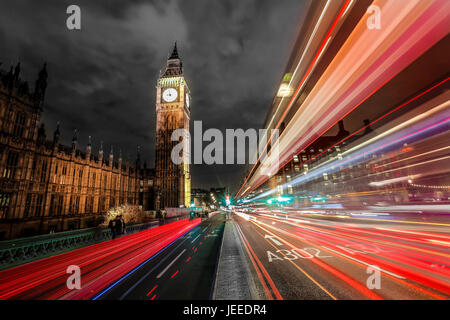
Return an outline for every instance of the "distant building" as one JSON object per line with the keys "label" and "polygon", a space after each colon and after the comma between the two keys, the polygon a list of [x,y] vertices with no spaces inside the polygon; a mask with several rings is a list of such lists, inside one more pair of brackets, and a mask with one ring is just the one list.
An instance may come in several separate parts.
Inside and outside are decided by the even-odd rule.
{"label": "distant building", "polygon": [[195,207],[198,208],[202,207],[205,208],[209,205],[210,201],[209,191],[203,189],[193,188],[191,191],[191,200]]}
{"label": "distant building", "polygon": [[142,206],[145,211],[154,207],[154,195],[153,191],[154,169],[142,168],[139,151],[135,162],[123,161],[121,153],[116,159],[112,149],[105,157],[102,144],[97,154],[93,154],[90,140],[85,150],[79,150],[77,132],[74,133],[71,146],[60,145],[59,124],[51,139],[47,139],[44,124],[40,124],[48,76],[45,64],[40,72],[33,91],[29,88],[28,84],[20,79],[20,64],[8,72],[0,71],[0,240],[43,233],[95,226],[100,222],[102,214],[110,208],[125,203]]}
{"label": "distant building", "polygon": [[196,208],[197,207],[203,207],[210,210],[211,204],[218,208],[220,205],[224,205],[225,196],[226,192],[225,186],[220,188],[210,188],[210,190],[200,189],[196,188],[191,190],[191,198]]}

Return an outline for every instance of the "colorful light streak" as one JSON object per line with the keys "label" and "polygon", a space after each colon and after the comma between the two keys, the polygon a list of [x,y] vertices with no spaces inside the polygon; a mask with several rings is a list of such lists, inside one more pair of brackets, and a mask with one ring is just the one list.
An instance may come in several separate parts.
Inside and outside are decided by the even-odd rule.
{"label": "colorful light streak", "polygon": [[[324,173],[329,174],[340,170],[341,167],[353,165],[359,161],[363,161],[365,157],[380,153],[396,147],[400,144],[403,144],[419,138],[423,139],[424,136],[431,136],[435,134],[437,130],[441,130],[441,128],[447,128],[450,118],[448,118],[449,111],[447,107],[449,103],[445,103],[413,118],[394,127],[356,147],[351,149],[343,154],[350,153],[341,160],[330,160],[314,169],[309,171],[307,175],[300,175],[289,182],[282,185],[281,188],[287,188],[288,185],[294,186],[322,177]],[[266,191],[249,200],[254,201],[268,196],[278,191],[279,187]],[[429,124],[434,120],[436,121],[437,114],[445,119]]]}
{"label": "colorful light streak", "polygon": [[[286,236],[298,242],[323,250],[354,265],[364,268],[371,265],[377,265],[385,276],[401,286],[435,299],[448,299],[450,295],[450,254],[448,247],[450,236],[447,234],[390,228],[371,227],[367,226],[361,227],[355,224],[337,223],[330,224],[320,220],[310,219],[308,225],[283,218],[266,215],[267,223],[257,218],[249,221],[264,232],[259,235],[270,234],[276,237],[280,241],[294,249],[300,246],[287,240]],[[355,283],[351,276],[346,274],[346,269],[336,270],[344,266],[340,263],[331,265],[317,258],[289,261],[296,264],[313,263],[317,265],[345,282],[350,286],[359,290],[361,294],[372,299],[381,297],[371,296],[363,284]],[[276,226],[269,222],[276,221]]]}
{"label": "colorful light streak", "polygon": [[[79,249],[73,251],[50,257],[9,269],[0,272],[0,299],[81,299],[98,298],[105,292],[164,250],[177,239],[200,223],[200,219],[190,221],[185,219],[158,227]],[[76,265],[81,268],[82,280],[82,289],[73,291],[69,290],[66,285],[67,278],[66,269],[69,265]]]}
{"label": "colorful light streak", "polygon": [[[242,196],[261,185],[268,177],[260,173],[262,167],[269,168],[269,172],[277,172],[279,167],[283,166],[290,157],[309,145],[322,134],[375,93],[410,63],[434,43],[447,34],[448,17],[445,13],[449,4],[444,1],[437,1],[425,3],[410,2],[406,6],[402,3],[393,1],[382,7],[384,20],[388,20],[389,26],[385,25],[382,34],[369,34],[363,18],[338,53],[288,125],[278,141],[281,156],[269,153],[258,169],[249,182],[251,188],[246,188],[245,193],[240,194],[241,189],[247,184],[248,179],[254,170],[254,166],[236,195]],[[312,126],[316,130],[309,130]],[[274,164],[277,168],[271,168]]]}

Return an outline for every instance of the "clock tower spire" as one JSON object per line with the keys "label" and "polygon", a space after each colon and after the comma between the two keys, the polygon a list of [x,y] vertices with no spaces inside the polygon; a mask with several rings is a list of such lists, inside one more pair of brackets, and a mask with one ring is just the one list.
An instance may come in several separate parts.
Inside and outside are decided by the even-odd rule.
{"label": "clock tower spire", "polygon": [[160,77],[181,76],[183,76],[183,72],[182,63],[178,53],[177,46],[176,42],[175,41],[174,47],[172,53],[168,58],[164,72],[160,75]]}
{"label": "clock tower spire", "polygon": [[156,155],[155,159],[156,179],[156,199],[155,204],[157,209],[164,209],[170,207],[178,207],[182,206],[189,207],[190,203],[191,184],[189,162],[189,136],[183,137],[183,141],[185,144],[183,156],[184,162],[180,164],[175,164],[172,160],[171,155],[172,149],[180,142],[171,140],[173,131],[179,129],[185,129],[185,132],[189,132],[190,110],[190,91],[184,78],[182,64],[181,60],[179,56],[176,41],[172,51],[167,61],[163,72],[160,73],[156,88],[156,142],[155,147]]}

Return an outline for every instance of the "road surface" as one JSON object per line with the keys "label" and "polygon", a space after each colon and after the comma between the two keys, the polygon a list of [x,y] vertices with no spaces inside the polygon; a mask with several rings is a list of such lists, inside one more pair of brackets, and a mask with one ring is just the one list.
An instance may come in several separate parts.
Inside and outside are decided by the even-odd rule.
{"label": "road surface", "polygon": [[218,213],[205,220],[199,225],[167,247],[164,251],[118,284],[101,293],[96,299],[110,299],[117,300],[129,299],[133,300],[176,299],[210,299],[214,283],[217,261],[219,255],[224,226],[224,215]]}
{"label": "road surface", "polygon": [[333,219],[319,215],[286,215],[270,212],[255,214],[248,214],[238,211],[233,215],[250,261],[266,293],[267,299],[450,299],[450,225],[441,223],[428,223],[400,221],[378,221],[374,219],[354,219],[342,216]]}
{"label": "road surface", "polygon": [[[54,256],[35,261],[16,267],[0,271],[0,299],[106,299],[110,298],[129,299],[139,299],[162,298],[173,299],[182,298],[189,299],[208,299],[214,281],[216,261],[219,253],[224,219],[219,214],[203,222],[198,218],[191,221],[186,219],[100,243]],[[70,266],[78,267],[80,271],[81,289],[68,288],[67,281],[72,274],[67,271]],[[156,285],[160,286],[149,298],[147,292]],[[149,276],[143,277],[147,272]]]}

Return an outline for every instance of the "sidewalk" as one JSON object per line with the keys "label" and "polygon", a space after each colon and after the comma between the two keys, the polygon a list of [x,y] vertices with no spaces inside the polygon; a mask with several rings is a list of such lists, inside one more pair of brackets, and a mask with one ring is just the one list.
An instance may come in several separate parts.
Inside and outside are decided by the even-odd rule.
{"label": "sidewalk", "polygon": [[233,219],[226,220],[220,256],[217,271],[213,296],[213,300],[255,300],[266,299],[261,286],[255,281],[254,270],[252,273],[251,266],[247,263],[248,259],[244,253],[240,237],[237,231]]}

